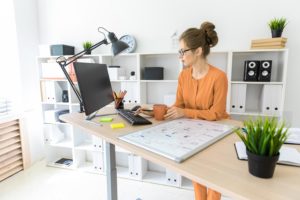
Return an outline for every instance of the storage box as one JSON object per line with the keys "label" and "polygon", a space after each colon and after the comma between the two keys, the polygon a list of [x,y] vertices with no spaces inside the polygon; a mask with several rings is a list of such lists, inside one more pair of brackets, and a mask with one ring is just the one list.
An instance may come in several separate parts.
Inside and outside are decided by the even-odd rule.
{"label": "storage box", "polygon": [[164,72],[163,67],[145,67],[144,74],[144,79],[147,80],[163,80],[164,78]]}
{"label": "storage box", "polygon": [[55,56],[68,55],[74,55],[74,47],[72,46],[70,46],[62,44],[57,44],[59,45],[52,45],[50,46],[51,50],[51,56]]}
{"label": "storage box", "polygon": [[108,71],[110,79],[111,80],[120,80],[120,76],[121,77],[125,76],[125,70],[124,68],[120,68],[120,66],[115,66],[113,67],[108,67]]}

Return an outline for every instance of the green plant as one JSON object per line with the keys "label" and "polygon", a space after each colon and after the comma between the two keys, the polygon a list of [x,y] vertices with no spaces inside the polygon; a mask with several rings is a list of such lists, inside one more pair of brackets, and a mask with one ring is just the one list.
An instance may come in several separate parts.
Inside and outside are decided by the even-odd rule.
{"label": "green plant", "polygon": [[92,42],[88,41],[84,42],[83,43],[83,48],[86,49],[90,49],[92,46]]}
{"label": "green plant", "polygon": [[287,22],[286,18],[275,18],[271,20],[270,21],[268,24],[271,30],[282,30],[286,27],[287,23]]}
{"label": "green plant", "polygon": [[286,141],[287,137],[288,128],[286,128],[286,123],[284,122],[279,123],[277,119],[273,117],[270,119],[266,116],[264,120],[260,117],[253,121],[252,119],[244,121],[244,128],[237,130],[236,133],[244,143],[248,151],[255,154],[265,156],[273,156],[278,154],[282,144]]}

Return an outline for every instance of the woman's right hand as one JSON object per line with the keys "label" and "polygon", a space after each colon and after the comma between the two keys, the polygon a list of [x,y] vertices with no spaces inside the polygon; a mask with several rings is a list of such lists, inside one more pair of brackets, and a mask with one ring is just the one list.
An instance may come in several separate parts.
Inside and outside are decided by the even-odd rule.
{"label": "woman's right hand", "polygon": [[141,108],[143,107],[139,108],[140,109],[136,110],[134,114],[137,115],[141,113],[152,117],[154,116],[154,114],[153,110],[150,110],[146,108]]}

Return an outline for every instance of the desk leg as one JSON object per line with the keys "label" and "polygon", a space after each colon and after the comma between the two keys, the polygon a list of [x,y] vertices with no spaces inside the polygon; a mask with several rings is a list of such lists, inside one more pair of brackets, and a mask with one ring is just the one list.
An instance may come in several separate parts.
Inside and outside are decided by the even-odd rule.
{"label": "desk leg", "polygon": [[105,142],[105,153],[106,165],[106,169],[107,195],[107,200],[116,200],[118,199],[117,194],[117,171],[116,167],[115,150],[115,145],[108,142]]}

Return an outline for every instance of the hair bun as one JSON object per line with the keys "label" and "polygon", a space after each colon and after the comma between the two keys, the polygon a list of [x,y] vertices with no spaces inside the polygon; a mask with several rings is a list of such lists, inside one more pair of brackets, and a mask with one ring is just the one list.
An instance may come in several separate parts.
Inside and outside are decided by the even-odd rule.
{"label": "hair bun", "polygon": [[216,45],[218,42],[218,38],[217,34],[215,30],[215,25],[213,23],[209,22],[203,22],[200,27],[200,30],[205,32],[205,34],[207,38],[206,40],[208,45],[212,47]]}

